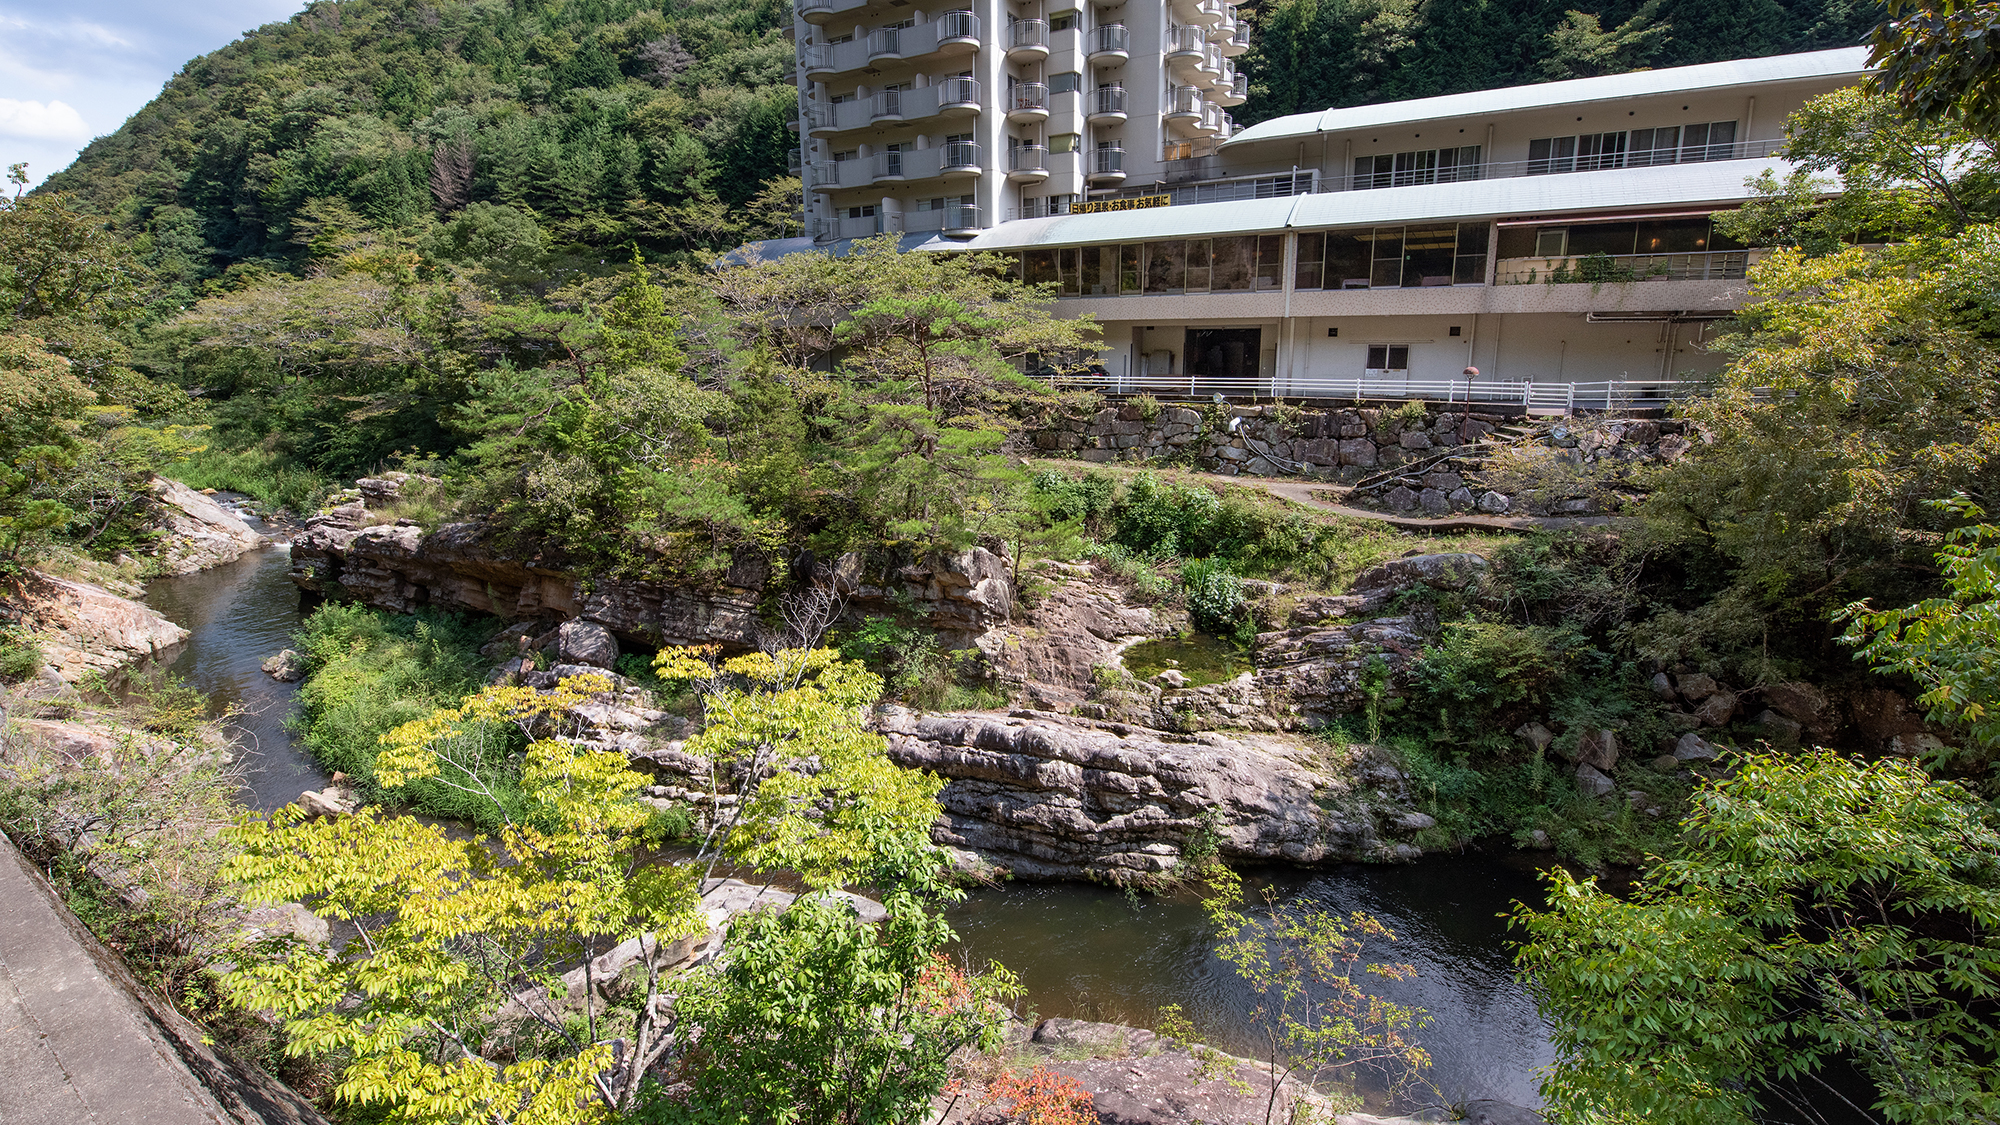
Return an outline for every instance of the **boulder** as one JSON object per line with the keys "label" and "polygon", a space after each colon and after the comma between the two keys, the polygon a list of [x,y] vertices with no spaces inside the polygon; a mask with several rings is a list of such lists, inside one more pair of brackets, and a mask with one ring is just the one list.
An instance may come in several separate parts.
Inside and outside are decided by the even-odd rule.
{"label": "boulder", "polygon": [[1543,753],[1554,740],[1555,735],[1539,722],[1530,722],[1512,732],[1527,742],[1536,753]]}
{"label": "boulder", "polygon": [[557,649],[559,658],[563,663],[610,669],[614,667],[620,654],[618,642],[610,630],[598,622],[580,619],[566,621],[558,628]]}
{"label": "boulder", "polygon": [[1344,466],[1367,467],[1374,467],[1378,461],[1377,447],[1374,442],[1363,437],[1339,441],[1338,449],[1339,463]]}
{"label": "boulder", "polygon": [[1407,556],[1369,568],[1356,576],[1350,588],[1351,592],[1359,594],[1406,589],[1418,585],[1426,585],[1443,590],[1461,590],[1484,573],[1491,565],[1482,556],[1467,552],[1447,552]]}
{"label": "boulder", "polygon": [[292,649],[286,649],[262,661],[261,670],[280,682],[295,682],[303,679],[306,673],[306,668],[303,656]]}
{"label": "boulder", "polygon": [[1700,702],[1721,689],[1713,677],[1700,673],[1679,676],[1676,686],[1680,695],[1691,702]]}
{"label": "boulder", "polygon": [[1717,756],[1714,746],[1693,732],[1683,733],[1673,747],[1672,756],[1678,761],[1682,762],[1712,760]]}
{"label": "boulder", "polygon": [[1820,738],[1829,737],[1838,730],[1838,714],[1824,693],[1812,685],[1801,683],[1782,683],[1764,687],[1761,694],[1764,702],[1769,709],[1798,724],[1804,732]]}
{"label": "boulder", "polygon": [[331,784],[321,791],[303,791],[296,802],[310,818],[336,818],[353,814],[359,810],[361,803],[359,794],[351,789]]}
{"label": "boulder", "polygon": [[1655,674],[1649,683],[1650,689],[1657,699],[1670,704],[1677,702],[1678,695],[1670,679],[1663,671]]}
{"label": "boulder", "polygon": [[1477,506],[1480,511],[1490,514],[1501,514],[1506,512],[1510,509],[1511,501],[1509,497],[1496,491],[1489,490],[1481,495],[1478,500]]}
{"label": "boulder", "polygon": [[176,481],[155,477],[150,486],[157,503],[156,521],[162,533],[156,564],[163,573],[173,575],[186,574],[230,562],[271,542],[243,519],[211,498]]}
{"label": "boulder", "polygon": [[1613,731],[1586,729],[1578,735],[1573,756],[1579,763],[1607,773],[1615,768],[1620,750],[1618,741]]}
{"label": "boulder", "polygon": [[1798,744],[1803,730],[1802,725],[1770,709],[1766,709],[1758,714],[1750,721],[1759,728],[1762,737],[1779,746],[1794,746]]}
{"label": "boulder", "polygon": [[1579,764],[1576,770],[1576,776],[1579,792],[1585,797],[1596,798],[1607,796],[1614,791],[1615,785],[1611,779],[1597,769],[1587,764]]}
{"label": "boulder", "polygon": [[1425,512],[1434,515],[1441,515],[1450,512],[1450,506],[1446,493],[1433,488],[1425,488],[1419,494],[1419,504]]}
{"label": "boulder", "polygon": [[1383,494],[1383,505],[1390,511],[1406,512],[1412,510],[1418,505],[1419,495],[1403,485],[1398,485]]}
{"label": "boulder", "polygon": [[1739,700],[1736,694],[1726,689],[1719,689],[1705,697],[1695,709],[1695,714],[1705,726],[1720,727],[1727,725],[1736,714]]}

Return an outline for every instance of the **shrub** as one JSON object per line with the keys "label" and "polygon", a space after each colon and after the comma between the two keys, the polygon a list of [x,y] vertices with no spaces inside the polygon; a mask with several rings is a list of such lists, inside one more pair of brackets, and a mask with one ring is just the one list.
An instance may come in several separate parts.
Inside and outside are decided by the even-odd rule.
{"label": "shrub", "polygon": [[45,656],[34,636],[18,626],[0,624],[0,682],[25,680],[39,672]]}
{"label": "shrub", "polygon": [[1076,478],[1054,470],[1046,470],[1036,475],[1031,483],[1035,491],[1047,499],[1049,517],[1057,522],[1080,521],[1088,524],[1097,520],[1111,509],[1116,484],[1109,475],[1101,472],[1090,472]]}
{"label": "shrub", "polygon": [[1217,635],[1231,635],[1246,618],[1242,584],[1239,578],[1230,572],[1223,561],[1211,558],[1192,561],[1182,568],[1181,581],[1190,615],[1198,628]]}

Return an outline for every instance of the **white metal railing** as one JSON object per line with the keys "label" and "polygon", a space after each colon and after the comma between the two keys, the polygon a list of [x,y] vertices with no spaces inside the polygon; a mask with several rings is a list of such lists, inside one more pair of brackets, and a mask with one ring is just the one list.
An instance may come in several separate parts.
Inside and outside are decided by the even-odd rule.
{"label": "white metal railing", "polygon": [[1168,29],[1165,52],[1170,57],[1178,55],[1188,56],[1199,59],[1203,56],[1206,44],[1200,28],[1176,25]]}
{"label": "white metal railing", "polygon": [[1123,162],[1124,152],[1122,146],[1101,145],[1093,150],[1093,158],[1092,173],[1096,175],[1124,174]]}
{"label": "white metal railing", "polygon": [[1089,116],[1122,115],[1126,113],[1126,92],[1121,85],[1108,85],[1099,87],[1091,92]]}
{"label": "white metal railing", "polygon": [[945,207],[946,216],[944,230],[970,230],[982,228],[981,208],[975,204],[951,203]]}
{"label": "white metal railing", "polygon": [[883,28],[871,33],[867,42],[869,58],[900,56],[901,52],[901,28]]}
{"label": "white metal railing", "polygon": [[938,102],[940,106],[953,105],[977,105],[980,100],[980,84],[976,79],[961,77],[950,77],[938,84]]}
{"label": "white metal railing", "polygon": [[1039,18],[1015,20],[1009,27],[1009,50],[1020,50],[1047,49],[1049,45],[1049,27],[1047,21]]}
{"label": "white metal railing", "polygon": [[1143,394],[1173,398],[1318,399],[1340,401],[1422,401],[1520,408],[1531,413],[1594,412],[1657,407],[1707,391],[1713,384],[1705,380],[1665,379],[1628,379],[1588,382],[1555,382],[1408,378],[1390,371],[1350,377],[1321,376],[1228,378],[1198,374],[1158,374],[1130,377],[1082,373],[1047,377],[1050,381],[1112,395]]}
{"label": "white metal railing", "polygon": [[1600,284],[1655,280],[1743,280],[1757,256],[1751,250],[1615,255],[1604,254],[1503,259],[1496,263],[1495,284],[1576,283]]}
{"label": "white metal railing", "polygon": [[975,142],[953,141],[942,146],[941,169],[979,168],[981,161],[981,146]]}
{"label": "white metal railing", "polygon": [[1032,172],[1042,172],[1046,170],[1046,147],[1039,145],[1020,145],[1009,149],[1009,171],[1017,173]]}
{"label": "white metal railing", "polygon": [[1200,118],[1203,112],[1202,90],[1192,85],[1182,85],[1173,88],[1166,114],[1168,118],[1183,117]]}
{"label": "white metal railing", "polygon": [[795,11],[802,16],[818,13],[832,11],[835,6],[835,0],[795,0]]}
{"label": "white metal railing", "polygon": [[1089,54],[1123,54],[1129,51],[1129,33],[1126,25],[1119,23],[1099,25],[1091,30]]}
{"label": "white metal railing", "polygon": [[878,152],[873,157],[873,178],[877,180],[890,179],[899,179],[905,177],[905,153],[901,150]]}
{"label": "white metal railing", "polygon": [[873,119],[899,118],[903,116],[903,90],[883,90],[874,95],[872,100],[871,115]]}
{"label": "white metal railing", "polygon": [[936,22],[936,38],[939,43],[955,39],[977,39],[979,35],[979,20],[973,12],[968,10],[954,10],[946,12],[939,16]]}
{"label": "white metal railing", "polygon": [[1025,82],[1017,84],[1013,87],[1009,101],[1009,112],[1046,112],[1049,107],[1049,91],[1047,85],[1039,82]]}

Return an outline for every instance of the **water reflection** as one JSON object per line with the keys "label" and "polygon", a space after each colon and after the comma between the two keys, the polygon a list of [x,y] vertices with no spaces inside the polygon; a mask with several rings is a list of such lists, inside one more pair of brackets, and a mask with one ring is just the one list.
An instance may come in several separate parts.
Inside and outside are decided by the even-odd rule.
{"label": "water reflection", "polygon": [[[240,748],[247,802],[258,811],[271,811],[295,799],[303,790],[322,788],[329,778],[291,739],[283,725],[291,711],[297,685],[277,682],[260,669],[264,659],[292,644],[292,635],[301,620],[299,589],[288,579],[288,545],[280,544],[247,553],[234,562],[192,574],[158,579],[148,585],[143,601],[192,633],[166,669],[210,696],[216,709],[232,705],[243,709],[230,728]],[[254,519],[249,521],[261,531],[271,534]]]}
{"label": "water reflection", "polygon": [[[1516,899],[1541,902],[1533,871],[1502,857],[1433,858],[1409,867],[1347,866],[1323,872],[1271,874],[1246,880],[1249,891],[1269,886],[1287,903],[1307,903],[1337,913],[1363,909],[1387,923],[1400,939],[1370,956],[1410,962],[1418,969],[1414,980],[1382,984],[1381,995],[1428,1010],[1433,1022],[1417,1037],[1433,1058],[1428,1078],[1448,1100],[1492,1098],[1529,1106],[1539,1105],[1536,1070],[1554,1060],[1548,1028],[1513,975],[1502,914]],[[1178,1002],[1209,1041],[1236,1054],[1263,1055],[1264,1037],[1249,1018],[1256,999],[1211,951],[1212,939],[1203,913],[1193,896],[1128,897],[1100,887],[1061,885],[1018,885],[976,892],[952,917],[970,957],[999,960],[1022,978],[1027,1003],[1041,1016],[1059,1015],[1153,1026],[1160,1007]]]}

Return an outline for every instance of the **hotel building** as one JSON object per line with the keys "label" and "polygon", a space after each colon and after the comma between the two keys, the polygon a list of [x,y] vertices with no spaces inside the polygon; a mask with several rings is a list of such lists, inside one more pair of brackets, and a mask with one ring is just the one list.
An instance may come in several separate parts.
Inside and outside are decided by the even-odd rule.
{"label": "hotel building", "polygon": [[1720,366],[1704,344],[1746,296],[1744,274],[1761,251],[1730,243],[1711,218],[1752,198],[1747,180],[1788,167],[1775,157],[1786,117],[1809,99],[1864,79],[1866,49],[1853,48],[1640,72],[1293,115],[1240,129],[1226,113],[1245,93],[1231,59],[1248,45],[1227,0],[1136,0],[1055,11],[1014,9],[998,1],[924,14],[906,1],[799,0],[801,105],[809,235],[744,248],[764,256],[814,249],[839,253],[856,238],[897,231],[905,248],[1014,254],[1026,279],[1056,285],[1060,311],[1093,314],[1105,327],[1099,362],[1113,391],[1303,397],[1435,397],[1475,366],[1480,396],[1573,397],[1576,385],[1609,383],[1656,395]]}

